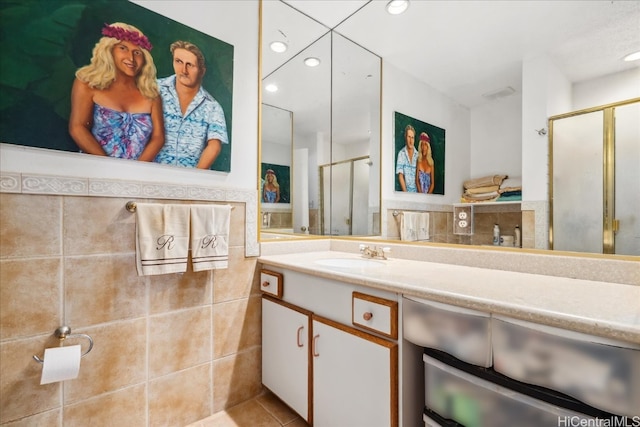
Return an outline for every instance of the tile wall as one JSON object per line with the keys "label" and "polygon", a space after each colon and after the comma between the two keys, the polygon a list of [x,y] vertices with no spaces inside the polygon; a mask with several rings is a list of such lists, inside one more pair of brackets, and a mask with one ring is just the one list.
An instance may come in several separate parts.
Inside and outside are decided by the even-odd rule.
{"label": "tile wall", "polygon": [[[499,207],[492,209],[487,206],[474,211],[474,233],[470,235],[459,235],[453,234],[453,212],[439,211],[430,211],[429,227],[430,237],[430,242],[475,245],[491,245],[493,238],[493,227],[496,222],[500,226],[501,234],[514,236],[515,225],[519,225],[521,229],[522,247],[527,248],[535,247],[534,225],[532,221],[533,217],[529,212],[522,212],[519,208],[516,210]],[[400,239],[400,225],[401,221],[399,215],[393,216],[394,211],[397,215],[398,210],[387,210],[387,239],[391,240]]]}
{"label": "tile wall", "polygon": [[[245,257],[245,203],[232,203],[229,269],[217,271],[138,277],[135,266],[135,215],[124,209],[128,199],[116,197],[94,197],[0,193],[0,426],[68,427],[94,425],[151,426],[180,426],[189,424],[260,394],[261,363],[260,298],[258,285],[254,278],[257,258]],[[79,378],[67,382],[39,385],[42,365],[32,360],[32,354],[42,356],[45,348],[59,345],[52,333],[60,325],[70,326],[73,332],[91,335],[95,343],[92,351],[82,359]],[[84,352],[87,343],[77,340],[68,344],[82,343]],[[189,203],[173,199],[166,203]]]}

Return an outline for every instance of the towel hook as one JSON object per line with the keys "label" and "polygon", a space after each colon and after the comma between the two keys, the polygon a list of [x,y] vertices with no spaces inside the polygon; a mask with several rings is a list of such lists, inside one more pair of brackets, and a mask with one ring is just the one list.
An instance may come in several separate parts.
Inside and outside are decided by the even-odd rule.
{"label": "towel hook", "polygon": [[[71,334],[71,328],[67,326],[61,326],[54,331],[54,336],[58,338],[61,343],[67,338],[71,338],[82,337],[88,339],[89,343],[89,346],[85,353],[82,354],[81,357],[85,356],[92,350],[93,346],[93,339],[89,335],[85,334],[78,333],[74,334]],[[34,360],[39,363],[44,363],[44,360],[40,358],[36,355],[32,355]]]}

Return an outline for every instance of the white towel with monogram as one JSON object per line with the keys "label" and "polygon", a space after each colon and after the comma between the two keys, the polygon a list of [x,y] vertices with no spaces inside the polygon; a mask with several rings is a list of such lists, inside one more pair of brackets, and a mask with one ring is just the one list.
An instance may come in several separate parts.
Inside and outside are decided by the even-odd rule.
{"label": "white towel with monogram", "polygon": [[191,205],[191,244],[190,242],[193,271],[200,271],[214,269],[223,269],[228,268],[229,243],[230,213],[232,209],[230,205]]}
{"label": "white towel with monogram", "polygon": [[185,272],[187,268],[189,241],[189,206],[177,204],[152,204],[138,203],[136,207],[136,261],[138,275],[142,276],[181,272]]}
{"label": "white towel with monogram", "polygon": [[419,217],[419,212],[403,211],[401,216],[401,220],[400,231],[402,241],[416,241],[418,237]]}
{"label": "white towel with monogram", "polygon": [[421,212],[419,215],[418,226],[417,241],[424,241],[429,240],[430,236],[429,231],[429,223],[430,217],[428,212]]}

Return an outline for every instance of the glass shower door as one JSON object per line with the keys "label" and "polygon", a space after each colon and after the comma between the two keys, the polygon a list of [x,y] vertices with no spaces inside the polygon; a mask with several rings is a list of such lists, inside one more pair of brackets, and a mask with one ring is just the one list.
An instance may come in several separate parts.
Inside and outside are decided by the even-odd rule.
{"label": "glass shower door", "polygon": [[553,123],[553,144],[552,159],[553,163],[552,228],[553,250],[601,253],[603,241],[603,202],[604,198],[603,179],[603,111],[590,113],[557,120]]}
{"label": "glass shower door", "polygon": [[640,255],[640,103],[619,106],[614,109],[615,123],[615,224],[615,253],[623,255]]}
{"label": "glass shower door", "polygon": [[640,255],[640,102],[629,101],[557,116],[550,119],[551,139],[551,176],[550,196],[552,213],[550,234],[552,249],[557,250],[626,255]]}

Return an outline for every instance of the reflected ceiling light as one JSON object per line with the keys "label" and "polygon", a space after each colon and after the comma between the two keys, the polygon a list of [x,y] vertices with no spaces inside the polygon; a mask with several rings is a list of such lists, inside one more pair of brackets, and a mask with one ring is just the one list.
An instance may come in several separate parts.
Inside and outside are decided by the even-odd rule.
{"label": "reflected ceiling light", "polygon": [[635,52],[628,55],[623,58],[624,61],[629,62],[633,61],[640,60],[640,51],[636,52]]}
{"label": "reflected ceiling light", "polygon": [[279,41],[274,41],[270,43],[270,46],[271,50],[277,53],[282,53],[286,51],[288,47],[288,46],[285,42]]}
{"label": "reflected ceiling light", "polygon": [[309,57],[304,60],[305,65],[306,65],[309,67],[315,67],[319,65],[321,61],[320,60],[319,58],[315,57]]}
{"label": "reflected ceiling light", "polygon": [[278,91],[278,89],[277,85],[272,83],[265,86],[265,90],[269,92],[274,92]]}
{"label": "reflected ceiling light", "polygon": [[408,8],[409,4],[409,0],[392,0],[387,3],[387,4],[386,8],[388,13],[395,15],[403,13]]}

